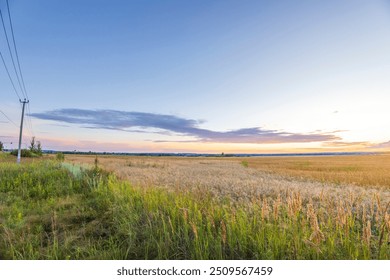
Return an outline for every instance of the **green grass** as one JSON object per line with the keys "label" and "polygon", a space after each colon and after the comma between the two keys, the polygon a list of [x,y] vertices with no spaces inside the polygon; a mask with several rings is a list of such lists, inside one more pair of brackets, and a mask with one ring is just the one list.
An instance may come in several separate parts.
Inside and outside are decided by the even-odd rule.
{"label": "green grass", "polygon": [[134,187],[97,167],[87,170],[50,161],[41,161],[19,166],[12,163],[0,163],[0,259],[390,259],[390,251],[388,243],[389,229],[380,221],[372,226],[370,242],[362,242],[362,232],[364,225],[357,214],[347,216],[345,224],[340,224],[320,205],[314,209],[309,201],[300,203],[298,194],[292,194],[288,197],[289,205],[263,197],[254,199],[252,203],[241,205],[227,199],[217,201],[210,194],[200,193],[172,192],[154,187],[146,188]]}

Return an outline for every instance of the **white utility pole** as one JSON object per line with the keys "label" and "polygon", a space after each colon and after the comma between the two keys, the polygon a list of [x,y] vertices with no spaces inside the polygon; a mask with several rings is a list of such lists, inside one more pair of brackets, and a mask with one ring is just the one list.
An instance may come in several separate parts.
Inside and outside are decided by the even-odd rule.
{"label": "white utility pole", "polygon": [[21,146],[22,136],[23,124],[24,116],[25,104],[30,102],[28,101],[30,100],[26,100],[26,97],[22,102],[21,100],[19,101],[23,104],[22,111],[21,122],[20,129],[19,142],[18,151],[17,160],[17,164],[20,164],[21,156]]}

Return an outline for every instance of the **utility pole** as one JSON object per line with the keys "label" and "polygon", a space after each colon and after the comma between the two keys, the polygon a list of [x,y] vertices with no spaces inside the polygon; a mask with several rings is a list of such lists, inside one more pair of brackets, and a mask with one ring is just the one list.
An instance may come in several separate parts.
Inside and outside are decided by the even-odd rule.
{"label": "utility pole", "polygon": [[19,100],[21,104],[22,103],[23,104],[22,109],[21,123],[20,128],[19,142],[18,151],[17,160],[17,164],[20,164],[21,154],[21,146],[22,136],[23,124],[24,116],[25,104],[30,102],[28,101],[30,100],[26,100],[26,98],[22,101],[23,100]]}

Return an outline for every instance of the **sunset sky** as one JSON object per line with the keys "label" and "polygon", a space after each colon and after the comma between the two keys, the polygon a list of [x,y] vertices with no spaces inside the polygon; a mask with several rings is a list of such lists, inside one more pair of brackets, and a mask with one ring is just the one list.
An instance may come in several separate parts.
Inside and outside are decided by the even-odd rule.
{"label": "sunset sky", "polygon": [[[25,128],[24,147],[33,134],[41,142],[44,149],[89,151],[246,153],[295,152],[369,151],[390,149],[390,2],[373,0],[283,1],[195,0],[191,1],[105,0],[9,0],[14,32],[25,83],[30,101]],[[7,148],[16,148],[21,111],[21,107],[3,65],[0,62],[0,111],[0,139]],[[0,49],[9,68],[13,70],[3,28],[0,22]],[[7,27],[8,19],[6,1],[0,0],[0,7]]]}

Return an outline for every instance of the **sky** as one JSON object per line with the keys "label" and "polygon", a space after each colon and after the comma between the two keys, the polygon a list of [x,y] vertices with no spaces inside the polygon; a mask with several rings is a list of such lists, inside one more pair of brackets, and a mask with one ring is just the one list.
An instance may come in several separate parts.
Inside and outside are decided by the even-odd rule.
{"label": "sky", "polygon": [[[32,136],[42,143],[43,149],[112,152],[151,152],[242,153],[383,151],[390,150],[390,1],[330,0],[326,1],[204,0],[173,1],[131,0],[66,0],[9,0],[9,4],[20,63],[29,99],[24,128],[23,147],[27,146]],[[3,65],[0,62],[0,139],[7,148],[17,148],[21,107]],[[3,29],[0,23],[0,49],[18,90],[18,86]],[[0,5],[9,37],[10,31],[6,0],[0,0]]]}

